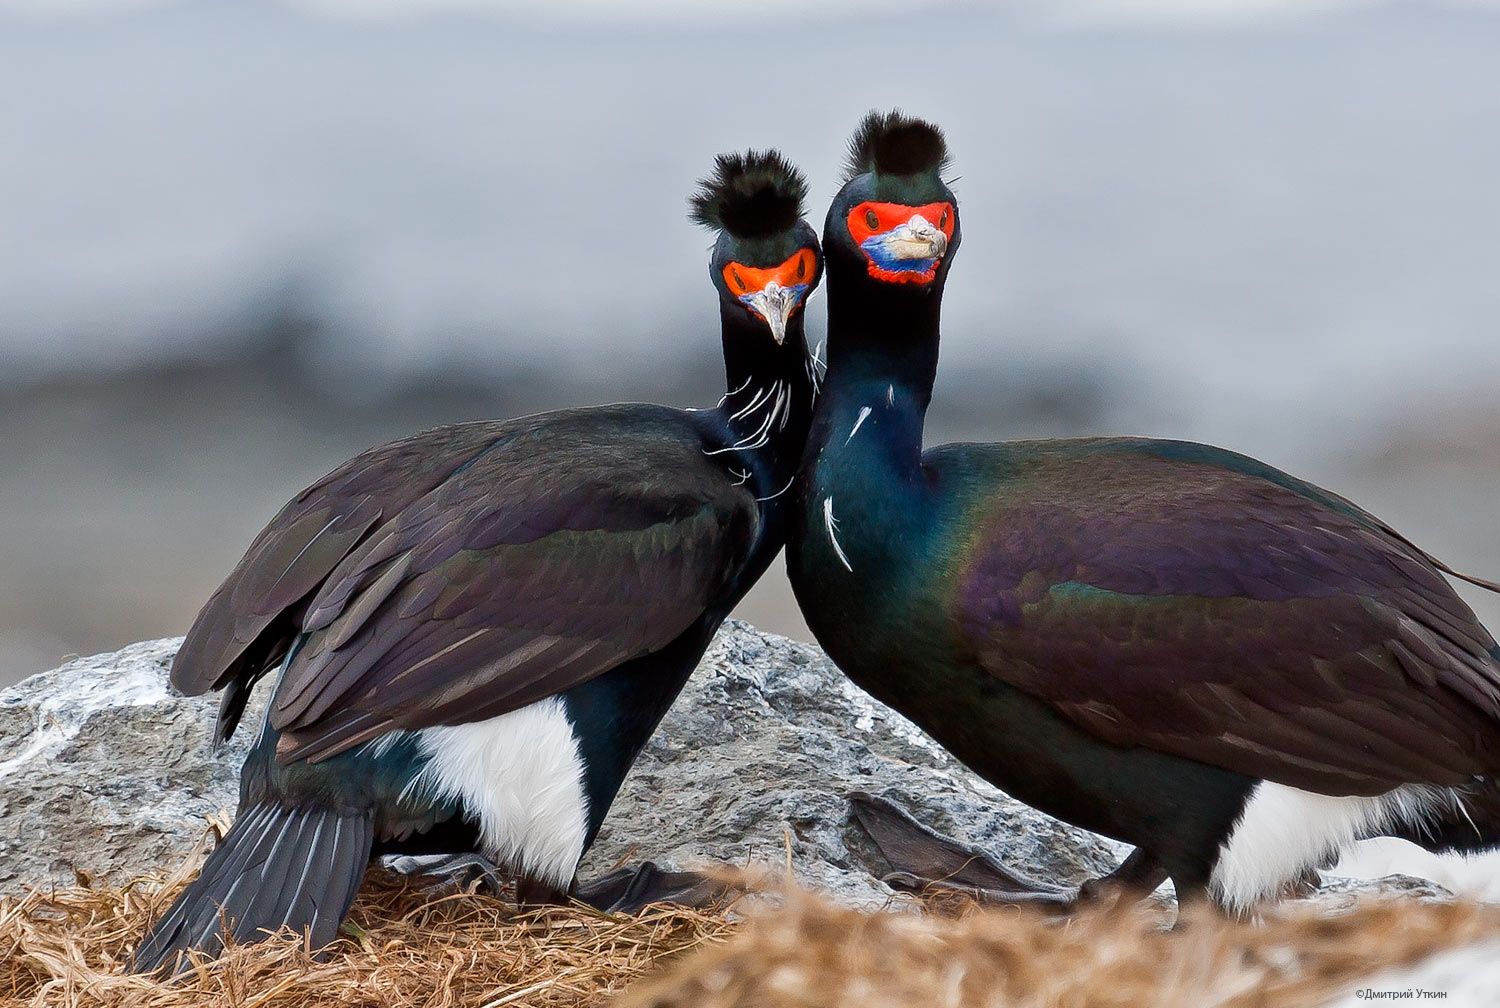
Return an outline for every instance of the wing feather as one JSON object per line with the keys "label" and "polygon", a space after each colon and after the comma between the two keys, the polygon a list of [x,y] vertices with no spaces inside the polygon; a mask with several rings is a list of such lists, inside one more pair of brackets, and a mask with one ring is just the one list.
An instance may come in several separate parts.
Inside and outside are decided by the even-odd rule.
{"label": "wing feather", "polygon": [[487,449],[502,432],[497,424],[477,423],[439,428],[368,451],[339,467],[291,500],[257,537],[233,571],[203,607],[174,660],[171,676],[174,687],[190,696],[224,688],[216,739],[222,741],[234,731],[255,681],[278,664],[298,634],[305,604],[326,578],[388,515],[398,513]]}
{"label": "wing feather", "polygon": [[282,759],[324,759],[380,732],[491,717],[571,687],[670,643],[700,619],[746,561],[759,525],[753,498],[706,458],[697,435],[630,439],[595,424],[532,437],[488,454],[387,521],[335,568],[307,606],[305,641],[288,664],[271,706],[271,723],[283,732]]}
{"label": "wing feather", "polygon": [[271,722],[284,731],[281,759],[324,758],[397,727],[464,722],[514,709],[664,646],[693,624],[740,570],[760,530],[755,502],[706,457],[698,430],[678,411],[638,406],[575,411],[436,429],[362,454],[304,491],[273,520],[201,612],[173,666],[173,683],[186,693],[226,688],[220,734],[232,732],[254,681],[291,654],[272,701]]}
{"label": "wing feather", "polygon": [[1151,442],[1108,442],[1011,454],[982,519],[955,592],[956,631],[981,664],[997,677],[1045,700],[1083,728],[1117,745],[1152,748],[1324,793],[1374,794],[1411,781],[1452,785],[1500,766],[1500,650],[1430,557],[1353,504],[1247,459],[1194,446],[1152,449]]}

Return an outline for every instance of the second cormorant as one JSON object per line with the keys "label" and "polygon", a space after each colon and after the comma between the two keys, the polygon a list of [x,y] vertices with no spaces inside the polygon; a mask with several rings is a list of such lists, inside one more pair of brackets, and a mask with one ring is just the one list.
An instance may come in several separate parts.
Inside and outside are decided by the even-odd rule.
{"label": "second cormorant", "polygon": [[[961,237],[958,201],[942,177],[948,152],[938,128],[894,112],[869,117],[854,138],[847,180],[827,216],[828,374],[810,436],[787,559],[794,590],[817,640],[855,682],[917,723],[977,773],[1035,808],[1137,847],[1112,878],[1148,889],[1170,876],[1183,900],[1203,895],[1236,912],[1274,895],[1360,837],[1394,833],[1435,849],[1478,849],[1500,842],[1500,648],[1443,576],[1454,572],[1352,502],[1245,456],[1199,444],[1136,437],[921,447],[937,365],[941,293]],[[1003,899],[1052,901],[1065,895],[1019,878],[985,857],[916,828],[886,802],[865,797],[856,810],[909,882],[946,877]]]}
{"label": "second cormorant", "polygon": [[723,156],[692,202],[693,217],[718,232],[709,272],[718,295],[728,392],[717,408],[695,412],[637,403],[438,428],[364,453],[302,492],[275,517],[201,611],[173,665],[171,682],[186,694],[223,691],[217,738],[233,733],[258,678],[276,675],[262,734],[243,767],[238,817],[197,878],[152,928],[134,960],[141,971],[169,965],[187,948],[218,952],[226,925],[240,943],[283,928],[308,932],[314,948],[332,941],[374,854],[474,854],[516,876],[519,895],[528,902],[574,897],[621,910],[684,894],[699,880],[641,867],[575,886],[575,867],[594,839],[626,773],[693,670],[718,626],[782,547],[794,476],[813,408],[815,371],[804,340],[803,309],[823,270],[816,234],[801,217],[805,180],[777,153]]}

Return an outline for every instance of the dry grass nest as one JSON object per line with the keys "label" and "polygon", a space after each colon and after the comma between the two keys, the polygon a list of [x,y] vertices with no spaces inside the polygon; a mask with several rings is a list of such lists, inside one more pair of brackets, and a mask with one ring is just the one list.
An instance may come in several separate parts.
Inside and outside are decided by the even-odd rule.
{"label": "dry grass nest", "polygon": [[301,938],[290,933],[262,942],[232,947],[218,961],[195,957],[191,970],[170,981],[127,973],[131,953],[149,925],[196,872],[208,842],[172,877],[148,876],[121,887],[88,884],[0,899],[0,1007],[105,1006],[112,1008],[181,1008],[208,1005],[236,1008],[510,1008],[547,1008],[601,1004],[669,957],[724,938],[733,926],[724,914],[665,907],[635,917],[604,914],[585,907],[518,911],[512,904],[482,893],[435,894],[428,881],[371,870],[338,941],[321,956],[311,955]]}
{"label": "dry grass nest", "polygon": [[612,1004],[622,1008],[930,1008],[1004,1006],[1238,1006],[1268,1008],[1317,1004],[1384,969],[1417,963],[1435,952],[1500,939],[1500,907],[1409,900],[1366,902],[1338,914],[1293,904],[1253,924],[1196,916],[1171,932],[1161,907],[1093,911],[1062,924],[1027,913],[936,904],[919,914],[908,904],[883,913],[862,913],[798,892],[748,911],[747,920],[667,906],[636,917],[612,916],[577,907],[519,912],[511,904],[481,894],[435,895],[419,881],[372,871],[340,941],[317,959],[292,935],[230,949],[219,961],[197,960],[190,971],[171,981],[128,975],[124,967],[145,929],[191,874],[186,868],[170,878],[143,878],[123,887],[80,885],[0,900],[0,1006],[118,1006],[124,1008],[351,1006],[362,1008],[542,1008]]}
{"label": "dry grass nest", "polygon": [[862,914],[813,899],[793,899],[780,913],[753,920],[728,940],[689,956],[663,975],[634,985],[614,1008],[999,1008],[1304,1008],[1354,996],[1354,990],[1386,970],[1417,964],[1437,952],[1500,940],[1500,907],[1388,899],[1359,902],[1335,915],[1306,903],[1291,905],[1253,923],[1229,921],[1211,912],[1197,913],[1172,930],[1170,914],[1151,904],[1089,912],[1062,923],[1019,911],[973,910],[956,918],[927,914]]}

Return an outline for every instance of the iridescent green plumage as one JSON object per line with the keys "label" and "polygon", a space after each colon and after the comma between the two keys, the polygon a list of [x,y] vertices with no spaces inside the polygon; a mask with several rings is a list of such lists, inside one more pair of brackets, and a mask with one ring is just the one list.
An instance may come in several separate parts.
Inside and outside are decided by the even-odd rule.
{"label": "iridescent green plumage", "polygon": [[[1139,865],[1160,866],[1186,895],[1212,886],[1227,906],[1271,891],[1284,880],[1273,873],[1235,889],[1213,876],[1221,852],[1261,784],[1275,784],[1291,796],[1388,799],[1357,827],[1389,829],[1432,844],[1479,846],[1500,842],[1500,648],[1442,575],[1450,570],[1350,501],[1245,456],[1203,445],[1129,438],[949,445],[922,451],[922,427],[936,372],[941,294],[959,231],[930,286],[885,282],[866,265],[846,226],[846,214],[874,194],[897,192],[876,166],[848,182],[828,214],[829,372],[798,486],[800,517],[788,547],[790,575],[808,623],[831,656],[856,682],[921,725],[967,764],[1013,795],[1077,824],[1140,846]],[[958,205],[936,169],[900,178],[900,199],[917,206]],[[1313,806],[1331,818],[1363,805]],[[1330,851],[1298,851],[1298,868]],[[1390,799],[1415,787],[1424,802]],[[922,129],[898,120],[900,138]]]}

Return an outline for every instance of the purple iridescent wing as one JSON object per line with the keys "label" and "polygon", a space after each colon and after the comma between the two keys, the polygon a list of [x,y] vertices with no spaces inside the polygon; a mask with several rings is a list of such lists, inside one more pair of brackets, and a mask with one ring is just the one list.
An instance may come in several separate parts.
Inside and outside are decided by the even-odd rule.
{"label": "purple iridescent wing", "polygon": [[174,664],[173,683],[186,692],[226,689],[220,734],[231,732],[254,680],[292,653],[271,704],[270,721],[283,732],[280,759],[323,759],[391,729],[458,723],[494,716],[589,679],[622,662],[665,646],[704,615],[705,608],[739,572],[759,532],[755,501],[706,456],[696,430],[674,411],[638,406],[582,410],[439,429],[364,453],[304,492],[274,519],[200,614]]}
{"label": "purple iridescent wing", "polygon": [[299,632],[301,616],[318,585],[388,516],[400,513],[486,449],[495,438],[500,424],[474,423],[438,428],[367,451],[344,464],[291,500],[252,543],[243,558],[202,608],[174,660],[171,676],[174,687],[191,696],[215,689],[227,690],[217,732],[220,740],[232,733],[254,682],[279,661]]}
{"label": "purple iridescent wing", "polygon": [[687,425],[666,421],[669,411],[637,406],[651,415],[639,423],[626,422],[634,413],[598,410],[539,418],[497,443],[428,494],[387,518],[329,575],[308,605],[301,624],[306,636],[289,663],[272,702],[271,723],[283,732],[279,759],[323,759],[390,730],[469,722],[493,717],[569,688],[668,644],[697,622],[738,573],[759,530],[754,500],[705,456],[701,442]]}
{"label": "purple iridescent wing", "polygon": [[[1175,442],[1115,441],[1001,446],[989,495],[968,513],[980,531],[969,539],[954,594],[955,627],[964,647],[996,677],[1044,700],[1077,725],[1116,745],[1147,747],[1278,782],[1330,793],[1373,794],[1410,782],[1453,784],[1500,766],[1500,656],[1494,642],[1426,554],[1349,502],[1238,455]],[[937,454],[936,466],[964,465],[961,455]]]}

